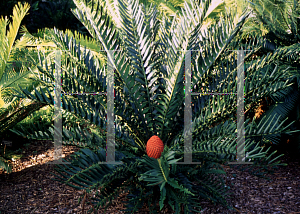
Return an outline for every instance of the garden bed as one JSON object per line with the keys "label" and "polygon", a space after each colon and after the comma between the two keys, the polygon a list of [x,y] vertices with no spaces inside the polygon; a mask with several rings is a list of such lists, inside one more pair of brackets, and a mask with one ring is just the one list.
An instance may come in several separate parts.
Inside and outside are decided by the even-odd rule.
{"label": "garden bed", "polygon": [[[59,182],[50,179],[55,177],[49,172],[55,173],[54,165],[45,163],[53,160],[53,144],[49,141],[35,141],[29,148],[25,149],[22,158],[13,162],[13,172],[8,175],[0,171],[0,186],[1,190],[0,199],[0,214],[21,213],[82,213],[83,208],[81,203],[78,206],[78,199],[82,192]],[[281,157],[280,160],[289,165],[285,167],[280,165],[273,175],[268,175],[271,179],[271,181],[264,180],[243,172],[225,166],[226,176],[225,175],[226,184],[231,187],[232,198],[227,201],[235,207],[235,211],[228,210],[220,205],[215,205],[207,200],[200,200],[200,204],[204,210],[202,213],[279,213],[300,213],[300,182],[299,161],[292,160],[288,157]],[[108,213],[125,213],[120,211],[125,208],[121,201],[127,201],[125,196],[129,193],[120,193],[119,198],[113,201],[113,205],[108,208]],[[63,146],[63,156],[67,156],[80,149],[73,146]],[[165,207],[161,213],[174,213],[169,207]],[[147,206],[145,204],[139,213],[149,213]],[[85,212],[92,207],[86,205],[84,208]],[[104,213],[104,209],[100,209],[97,213]]]}

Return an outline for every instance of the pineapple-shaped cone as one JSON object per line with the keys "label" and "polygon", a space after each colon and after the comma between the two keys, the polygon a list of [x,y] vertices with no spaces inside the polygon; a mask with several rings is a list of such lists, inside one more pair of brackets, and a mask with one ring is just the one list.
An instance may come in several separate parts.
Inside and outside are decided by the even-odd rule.
{"label": "pineapple-shaped cone", "polygon": [[146,151],[148,156],[156,159],[160,157],[164,149],[164,145],[162,141],[159,137],[154,135],[148,141],[146,147]]}

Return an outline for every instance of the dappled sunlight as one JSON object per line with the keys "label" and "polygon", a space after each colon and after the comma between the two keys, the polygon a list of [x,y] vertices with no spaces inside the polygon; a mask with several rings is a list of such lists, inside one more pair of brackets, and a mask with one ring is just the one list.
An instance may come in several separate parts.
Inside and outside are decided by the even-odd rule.
{"label": "dappled sunlight", "polygon": [[[20,158],[14,157],[17,159],[11,158],[13,159],[8,162],[12,165],[12,174],[15,172],[19,172],[27,168],[39,165],[47,164],[48,162],[52,162],[54,159],[54,144],[50,141],[34,141],[27,147],[23,146],[19,149],[23,150],[19,156],[18,154],[18,157],[23,156]],[[62,158],[65,158],[65,156],[73,153],[81,149],[75,146],[63,146],[62,149]],[[7,174],[6,170],[4,173],[2,169],[1,168],[0,173],[1,174]]]}

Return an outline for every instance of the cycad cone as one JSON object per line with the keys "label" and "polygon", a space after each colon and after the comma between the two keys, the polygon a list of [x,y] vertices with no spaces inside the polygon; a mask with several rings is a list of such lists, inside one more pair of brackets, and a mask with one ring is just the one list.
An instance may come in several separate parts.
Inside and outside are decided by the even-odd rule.
{"label": "cycad cone", "polygon": [[162,141],[159,137],[154,135],[148,141],[146,147],[146,151],[148,156],[156,159],[160,157],[164,149],[164,145]]}

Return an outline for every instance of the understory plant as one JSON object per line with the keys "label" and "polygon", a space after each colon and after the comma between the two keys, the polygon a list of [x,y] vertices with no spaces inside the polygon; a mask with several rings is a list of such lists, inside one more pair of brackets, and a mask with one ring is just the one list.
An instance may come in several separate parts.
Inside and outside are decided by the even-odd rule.
{"label": "understory plant", "polygon": [[[33,86],[38,87],[39,81],[30,79],[32,73],[30,69],[34,69],[35,65],[32,64],[24,54],[18,54],[20,50],[26,46],[23,43],[16,39],[22,21],[30,7],[28,3],[23,3],[25,4],[18,3],[13,9],[11,20],[7,17],[0,17],[0,140],[2,145],[2,139],[6,136],[9,129],[13,127],[33,112],[45,106],[45,104],[39,102],[37,103],[31,100],[14,97],[12,94],[12,89],[18,86],[26,86],[29,91],[33,90]],[[11,172],[11,168],[3,157],[0,156],[0,168],[3,168],[6,172]]]}
{"label": "understory plant", "polygon": [[[242,44],[237,37],[250,12],[244,11],[236,25],[233,21],[235,14],[230,12],[221,17],[217,24],[203,29],[202,24],[211,2],[210,0],[201,3],[190,1],[191,5],[185,3],[179,21],[175,18],[171,20],[165,17],[159,22],[156,8],[146,8],[135,0],[126,1],[119,0],[119,9],[122,27],[116,28],[105,10],[96,0],[81,1],[73,0],[77,8],[72,11],[98,43],[102,45],[109,61],[104,63],[90,50],[65,33],[54,29],[49,30],[47,36],[61,52],[62,86],[62,108],[78,119],[95,128],[96,132],[89,132],[80,125],[62,122],[62,134],[63,144],[77,145],[83,148],[67,159],[71,164],[57,165],[57,177],[59,181],[77,189],[88,191],[97,190],[91,202],[96,211],[100,207],[108,207],[113,199],[117,198],[121,190],[128,192],[125,213],[136,213],[146,202],[151,213],[157,213],[165,206],[170,206],[175,213],[202,212],[198,202],[200,197],[233,209],[227,201],[228,190],[221,175],[226,173],[221,165],[236,160],[237,130],[243,123],[245,131],[245,154],[244,161],[254,163],[242,165],[237,169],[247,171],[253,175],[268,179],[265,174],[273,171],[276,166],[285,165],[275,160],[281,157],[268,152],[270,148],[263,146],[265,139],[278,140],[282,133],[291,133],[288,129],[289,125],[284,127],[278,121],[281,115],[276,114],[264,116],[259,122],[248,117],[238,125],[236,121],[237,95],[224,95],[237,92],[237,57],[234,51],[241,48],[248,50],[245,54],[245,79],[244,98],[246,110],[263,98],[293,85],[292,78],[299,74],[290,71],[286,65],[276,64],[275,59],[283,52],[270,53],[254,61],[248,61],[261,45],[261,41],[253,41],[248,44]],[[54,56],[47,61],[41,50],[39,70],[41,83],[46,87],[35,88],[34,94],[20,87],[16,96],[27,98],[50,105],[54,105],[53,95],[55,76]],[[193,92],[204,93],[217,92],[221,95],[192,95],[192,148],[188,148],[194,164],[179,164],[187,151],[184,145],[185,137],[184,116],[186,104],[185,99],[185,58],[187,50],[191,50],[191,87]],[[75,92],[106,93],[108,85],[108,65],[114,69],[115,161],[121,164],[106,162],[107,126],[107,96],[103,94],[63,94]],[[52,139],[57,127],[39,127],[41,128],[23,131],[11,128],[14,132],[32,139]],[[158,136],[165,145],[160,157],[156,159],[148,156],[146,150],[146,143],[153,136]],[[155,206],[158,201],[159,207]]]}

